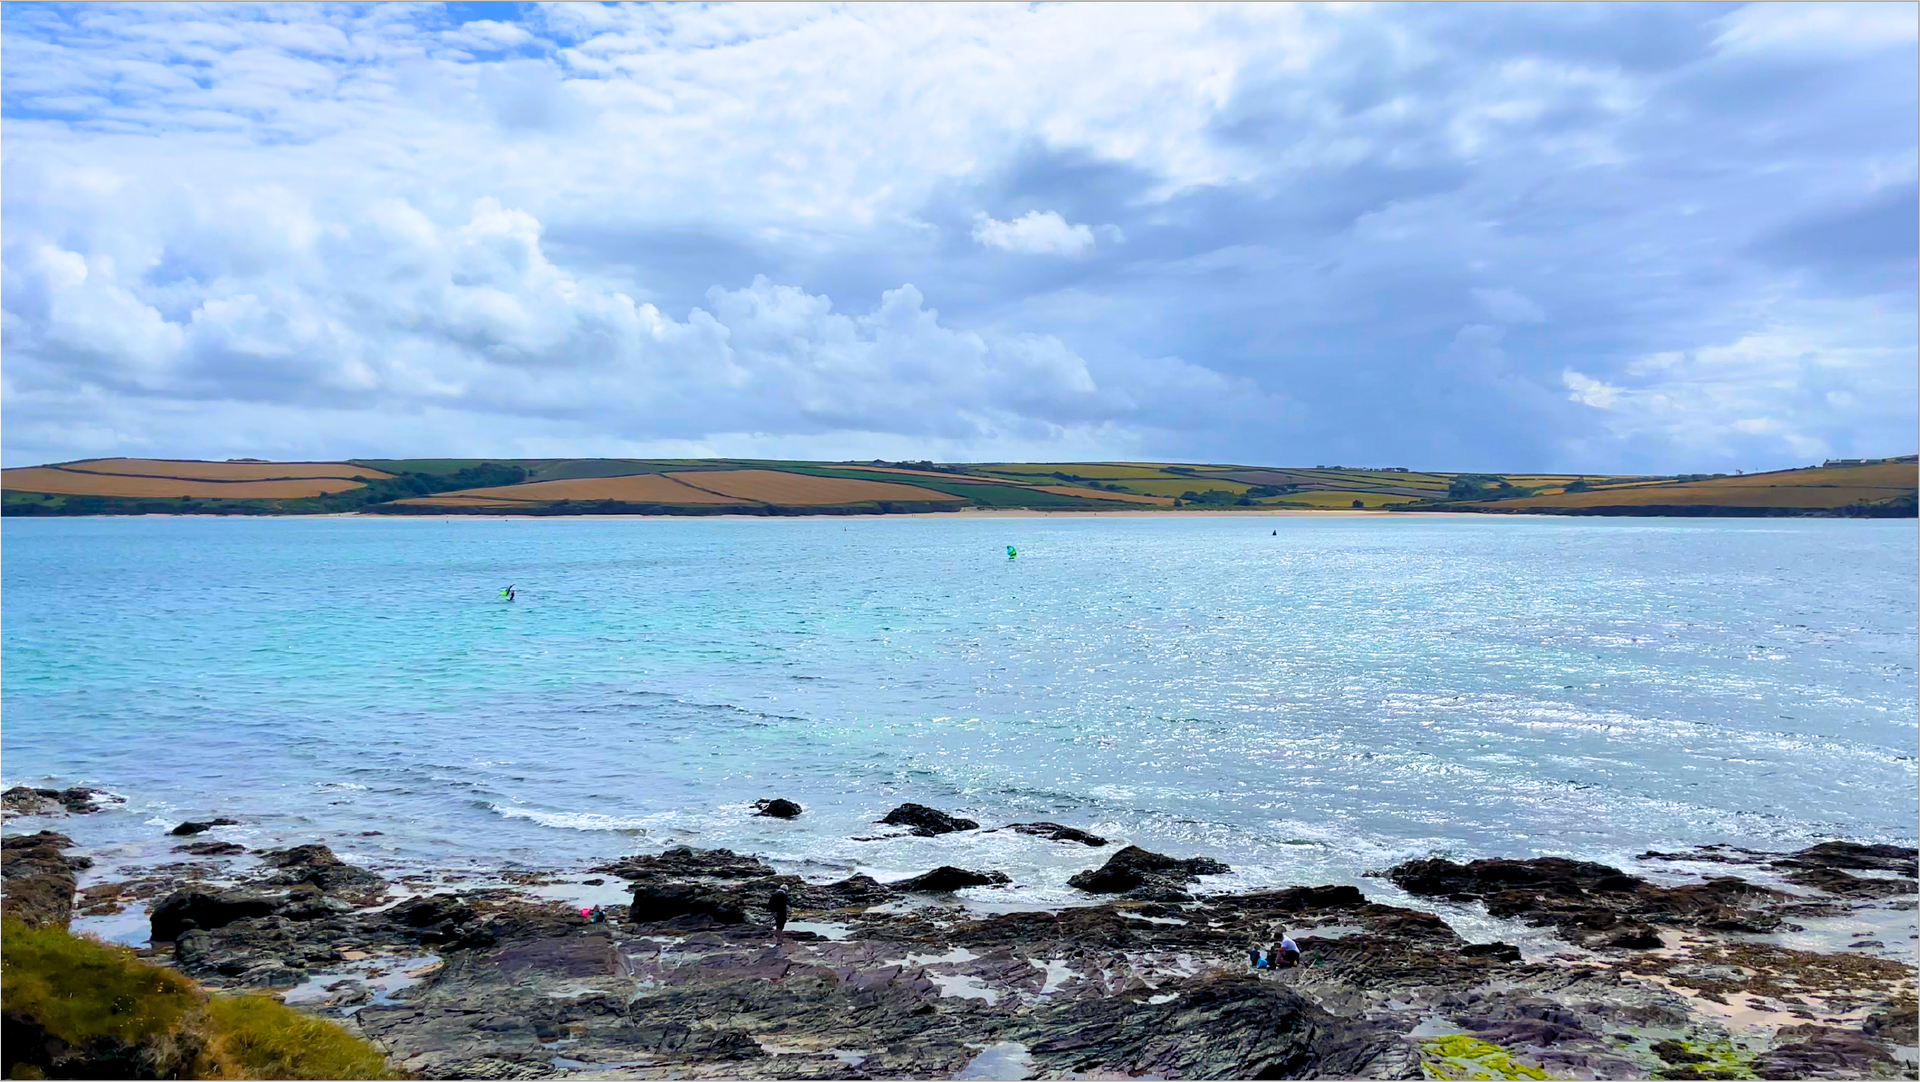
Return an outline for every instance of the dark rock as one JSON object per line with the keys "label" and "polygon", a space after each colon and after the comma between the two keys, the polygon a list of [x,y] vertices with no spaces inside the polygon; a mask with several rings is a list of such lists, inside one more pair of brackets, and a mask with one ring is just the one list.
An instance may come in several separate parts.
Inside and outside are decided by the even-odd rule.
{"label": "dark rock", "polygon": [[173,847],[171,851],[199,856],[218,856],[242,854],[247,851],[246,847],[238,843],[225,841],[203,841]]}
{"label": "dark rock", "polygon": [[7,815],[52,815],[64,812],[74,814],[89,814],[99,810],[99,803],[124,803],[125,799],[103,790],[83,787],[73,787],[62,790],[14,786],[0,794],[0,811]]}
{"label": "dark rock", "polygon": [[1676,1065],[1710,1062],[1713,1057],[1687,1049],[1678,1041],[1671,1039],[1663,1039],[1652,1044],[1651,1049],[1663,1062]]}
{"label": "dark rock", "polygon": [[1290,887],[1275,891],[1263,891],[1233,896],[1218,900],[1217,904],[1239,910],[1267,911],[1276,916],[1305,911],[1357,907],[1366,904],[1365,896],[1355,887],[1343,884],[1334,885]]}
{"label": "dark rock", "polygon": [[908,827],[911,833],[920,836],[934,836],[957,831],[978,829],[978,821],[950,816],[936,809],[915,803],[906,803],[892,810],[878,822],[888,825]]}
{"label": "dark rock", "polygon": [[240,920],[270,915],[283,899],[242,892],[188,887],[170,894],[152,912],[150,920],[152,940],[160,942],[174,942],[182,932],[194,928],[211,930]]}
{"label": "dark rock", "polygon": [[1442,897],[1455,902],[1483,901],[1491,915],[1557,928],[1560,937],[1589,947],[1635,949],[1657,944],[1657,937],[1644,925],[1656,923],[1725,931],[1769,932],[1779,927],[1781,917],[1766,907],[1787,896],[1735,877],[1712,877],[1700,883],[1665,888],[1598,863],[1548,857],[1525,860],[1476,860],[1465,865],[1438,858],[1404,862],[1387,873],[1392,881],[1413,894]]}
{"label": "dark rock", "polygon": [[1521,952],[1517,946],[1503,942],[1493,942],[1491,943],[1469,944],[1461,948],[1460,953],[1464,958],[1486,957],[1499,962],[1512,963],[1520,962],[1522,958]]}
{"label": "dark rock", "polygon": [[170,833],[177,836],[190,836],[220,826],[238,825],[238,821],[228,818],[217,818],[206,821],[185,821],[173,828]]}
{"label": "dark rock", "polygon": [[975,886],[1004,885],[1011,880],[1006,874],[996,871],[981,873],[949,866],[941,866],[927,873],[891,884],[893,890],[905,892],[948,892]]}
{"label": "dark rock", "polygon": [[794,802],[781,798],[756,800],[754,807],[756,808],[755,815],[788,819],[796,818],[804,812],[802,806]]}
{"label": "dark rock", "polygon": [[1867,1034],[1896,1045],[1912,1047],[1920,1043],[1920,1008],[1910,996],[1903,1001],[1895,1000],[1886,1002],[1871,1012],[1863,1023],[1862,1030]]}
{"label": "dark rock", "polygon": [[1107,839],[1080,829],[1049,822],[1010,824],[1006,829],[1024,834],[1043,837],[1059,842],[1075,842],[1092,847],[1099,847],[1108,844]]}
{"label": "dark rock", "polygon": [[400,903],[383,912],[382,916],[401,939],[426,945],[446,945],[473,941],[480,937],[479,916],[470,903],[452,894],[438,894],[432,896],[410,899]]}
{"label": "dark rock", "polygon": [[1172,892],[1186,897],[1179,887],[1197,881],[1199,876],[1221,874],[1231,871],[1227,864],[1204,857],[1184,859],[1152,853],[1136,846],[1128,846],[1114,855],[1101,868],[1078,873],[1069,879],[1069,885],[1093,893],[1119,893],[1153,887],[1160,893]]}
{"label": "dark rock", "polygon": [[639,882],[634,885],[634,897],[629,911],[631,920],[636,923],[661,922],[688,915],[707,917],[721,924],[740,924],[747,920],[742,907],[711,888],[695,884]]}
{"label": "dark rock", "polygon": [[1477,860],[1464,865],[1440,858],[1407,861],[1389,870],[1388,878],[1403,889],[1416,895],[1482,897],[1502,890],[1519,889],[1579,898],[1587,893],[1582,884],[1625,876],[1617,869],[1596,863],[1553,857],[1524,860]]}
{"label": "dark rock", "polygon": [[1367,1024],[1338,1022],[1288,988],[1250,975],[1203,979],[1183,988],[1170,1003],[1146,1004],[1124,997],[1109,997],[1042,1014],[1035,1019],[1038,1039],[1028,1048],[1042,1076],[1205,1078],[1246,1078],[1361,1077],[1381,1053],[1382,1037]]}
{"label": "dark rock", "polygon": [[1892,897],[1916,892],[1914,884],[1911,880],[1856,876],[1835,867],[1814,867],[1785,865],[1790,868],[1784,877],[1789,882],[1846,898],[1869,899]]}
{"label": "dark rock", "polygon": [[1654,929],[1646,925],[1631,925],[1605,934],[1597,945],[1603,948],[1620,949],[1657,949],[1665,946],[1664,942]]}
{"label": "dark rock", "polygon": [[84,858],[68,858],[60,851],[74,844],[67,836],[49,831],[34,834],[8,837],[0,849],[0,877],[4,882],[4,898],[0,900],[0,912],[29,926],[67,928],[71,919],[77,882],[74,871]]}
{"label": "dark rock", "polygon": [[350,912],[353,908],[349,903],[339,898],[328,896],[311,885],[305,885],[294,890],[276,906],[274,913],[289,920],[306,921],[325,919]]}
{"label": "dark rock", "polygon": [[1776,866],[1886,871],[1899,873],[1910,878],[1920,875],[1920,851],[1913,847],[1890,845],[1865,845],[1841,841],[1822,842],[1795,852],[1775,862]]}
{"label": "dark rock", "polygon": [[688,846],[678,846],[666,850],[656,856],[644,854],[626,858],[616,863],[593,867],[590,871],[608,873],[632,880],[660,878],[698,878],[731,879],[759,878],[775,875],[772,868],[756,858],[737,854],[728,849],[703,850]]}
{"label": "dark rock", "polygon": [[796,907],[815,909],[836,909],[875,904],[894,898],[894,890],[865,875],[857,875],[825,885],[800,882],[789,888]]}
{"label": "dark rock", "polygon": [[43,830],[33,834],[8,836],[0,841],[0,852],[11,852],[45,848],[59,850],[71,847],[75,844],[70,837],[50,830]]}
{"label": "dark rock", "polygon": [[343,862],[324,844],[310,844],[262,853],[262,864],[277,871],[263,881],[276,887],[312,884],[328,894],[338,894],[364,904],[371,904],[386,894],[387,884],[379,875]]}
{"label": "dark rock", "polygon": [[1885,1077],[1895,1062],[1885,1048],[1864,1034],[1815,1025],[1784,1026],[1776,1036],[1782,1043],[1755,1058],[1751,1066],[1753,1073],[1761,1079],[1845,1078]]}

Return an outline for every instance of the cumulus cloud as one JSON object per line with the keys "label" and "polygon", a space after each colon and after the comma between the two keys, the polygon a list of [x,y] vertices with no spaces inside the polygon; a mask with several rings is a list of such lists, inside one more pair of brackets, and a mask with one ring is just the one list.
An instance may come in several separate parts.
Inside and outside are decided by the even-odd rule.
{"label": "cumulus cloud", "polygon": [[1760,330],[1732,341],[1646,355],[1623,367],[1617,381],[1603,380],[1569,367],[1561,375],[1569,400],[1602,413],[1605,426],[1618,437],[1670,447],[1677,452],[1720,457],[1754,456],[1746,460],[1804,462],[1830,455],[1868,456],[1911,436],[1910,408],[1920,386],[1910,351],[1895,351],[1877,344],[1887,329],[1875,329],[1876,311],[1857,302],[1795,306]]}
{"label": "cumulus cloud", "polygon": [[[442,224],[403,200],[379,201],[357,218],[312,220],[261,200],[229,206],[227,225],[254,239],[250,248],[204,247],[162,230],[140,246],[123,239],[119,257],[83,256],[47,239],[7,247],[8,407],[28,409],[101,397],[150,402],[166,412],[192,402],[308,405],[319,410],[461,410],[589,425],[592,432],[643,433],[652,445],[703,441],[715,434],[785,434],[804,438],[833,433],[893,433],[898,444],[925,437],[954,447],[1006,439],[1036,446],[1105,429],[1107,446],[1130,444],[1129,427],[1160,423],[1193,400],[1210,401],[1224,389],[1250,407],[1270,396],[1197,367],[1159,368],[1150,380],[1122,371],[1097,379],[1086,360],[1056,336],[947,326],[914,284],[888,289],[868,311],[838,312],[830,298],[759,276],[738,289],[716,285],[683,317],[570,273],[547,258],[537,218],[483,198],[463,220]],[[171,252],[193,252],[191,269],[162,281],[130,269],[163,265]],[[98,451],[97,428],[74,439],[74,452]]]}
{"label": "cumulus cloud", "polygon": [[229,453],[378,453],[378,441],[613,454],[640,447],[1012,457],[1112,455],[1267,462],[1399,461],[1491,469],[1705,469],[1796,462],[1813,443],[1862,454],[1912,449],[1920,156],[1914,6],[1381,7],[1353,6],[519,6],[514,17],[461,21],[454,7],[9,6],[0,11],[1,454],[12,464],[122,448],[194,455],[196,438]]}
{"label": "cumulus cloud", "polygon": [[[999,221],[982,212],[975,213],[972,238],[982,246],[1029,254],[1080,256],[1089,253],[1096,245],[1096,230],[1087,225],[1069,223],[1056,211],[1031,211],[1011,221]],[[1124,241],[1124,235],[1116,226],[1101,226],[1100,234],[1113,242]]]}

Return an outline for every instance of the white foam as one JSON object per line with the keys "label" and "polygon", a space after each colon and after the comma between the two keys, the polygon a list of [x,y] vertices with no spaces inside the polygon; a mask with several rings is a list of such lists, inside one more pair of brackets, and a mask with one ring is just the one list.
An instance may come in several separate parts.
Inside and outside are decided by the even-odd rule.
{"label": "white foam", "polygon": [[509,805],[489,804],[488,809],[510,818],[524,818],[546,826],[585,831],[606,831],[648,834],[645,819],[638,817],[621,817],[595,813],[573,812],[551,812]]}

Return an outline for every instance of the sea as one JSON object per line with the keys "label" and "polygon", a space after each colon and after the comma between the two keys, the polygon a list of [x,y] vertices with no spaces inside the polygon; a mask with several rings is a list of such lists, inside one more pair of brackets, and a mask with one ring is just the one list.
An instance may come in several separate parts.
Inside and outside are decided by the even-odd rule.
{"label": "sea", "polygon": [[[347,859],[393,873],[477,878],[556,868],[579,878],[598,862],[682,844],[750,852],[808,878],[902,878],[944,864],[1008,872],[1012,886],[963,892],[977,906],[1054,906],[1086,900],[1066,880],[1113,853],[992,828],[1051,820],[1167,854],[1214,856],[1233,867],[1208,890],[1344,882],[1391,894],[1377,872],[1407,858],[1566,855],[1632,867],[1635,854],[1715,842],[1782,850],[1828,839],[1914,844],[1920,819],[1917,534],[1913,521],[1621,519],[1443,516],[1002,516],[967,514],[841,518],[7,518],[0,530],[0,778],[6,785],[95,786],[125,799],[92,816],[9,822],[10,831],[53,826],[112,863],[176,860],[168,830],[183,819],[228,816],[240,824],[208,835],[257,847],[323,841]],[[983,829],[927,839],[899,835],[874,821],[908,800],[978,820]],[[793,821],[754,816],[752,802],[776,796],[805,806]]]}

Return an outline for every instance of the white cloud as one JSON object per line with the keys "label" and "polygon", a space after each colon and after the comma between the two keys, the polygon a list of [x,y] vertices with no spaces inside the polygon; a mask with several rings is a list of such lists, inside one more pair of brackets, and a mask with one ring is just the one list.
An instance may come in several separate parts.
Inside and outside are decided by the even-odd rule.
{"label": "white cloud", "polygon": [[[1091,251],[1096,243],[1094,228],[1086,225],[1069,223],[1056,211],[1031,211],[1011,221],[999,221],[980,211],[975,214],[972,238],[983,246],[1031,254],[1067,256],[1081,256]],[[1106,235],[1118,240],[1116,227],[1102,227],[1114,230]]]}
{"label": "white cloud", "polygon": [[1823,302],[1792,306],[1764,330],[1727,342],[1647,355],[1622,368],[1627,381],[1609,382],[1568,367],[1561,375],[1569,400],[1604,412],[1607,428],[1621,439],[1658,442],[1694,455],[1725,456],[1738,447],[1767,449],[1791,462],[1834,453],[1879,454],[1912,445],[1910,406],[1920,387],[1910,350],[1892,349],[1876,344],[1900,318],[1868,302]]}
{"label": "white cloud", "polygon": [[[450,441],[533,438],[593,446],[930,447],[1118,447],[1133,455],[1269,461],[1479,461],[1491,468],[1678,468],[1713,443],[1688,422],[1791,455],[1795,440],[1911,444],[1914,263],[1871,238],[1902,233],[1899,216],[1845,217],[1866,190],[1913,188],[1912,94],[1913,7],[1530,7],[1523,19],[1468,6],[520,6],[515,20],[464,23],[437,6],[13,6],[0,22],[6,461],[77,447],[231,430],[326,453],[323,438],[354,438],[353,412]],[[1612,409],[1569,403],[1563,368]],[[1823,358],[1792,379],[1779,374],[1789,348]],[[1468,373],[1503,389],[1447,400]]]}
{"label": "white cloud", "polygon": [[[315,220],[263,198],[232,202],[218,228],[251,237],[249,246],[208,245],[193,226],[119,241],[122,256],[91,259],[46,242],[6,250],[8,407],[49,409],[105,395],[148,401],[164,411],[188,403],[309,404],[319,410],[454,410],[589,425],[592,431],[657,446],[778,439],[845,448],[926,440],[949,446],[1137,445],[1142,431],[1200,408],[1271,408],[1258,388],[1176,360],[1097,376],[1087,360],[1056,336],[948,326],[911,283],[886,291],[870,311],[841,313],[827,297],[758,277],[741,289],[714,287],[683,319],[566,271],[547,258],[538,219],[490,199],[478,200],[464,220],[440,225],[410,203],[382,200],[351,220]],[[153,267],[171,252],[190,253],[192,278],[159,286],[121,266]],[[90,426],[65,442],[37,432],[37,446],[96,452],[98,427]]]}
{"label": "white cloud", "polygon": [[1910,47],[1920,34],[1920,4],[1894,2],[1865,4],[1768,2],[1743,4],[1722,18],[1722,31],[1714,43],[1718,49],[1732,54],[1777,53],[1805,56],[1845,56],[1905,45]]}

